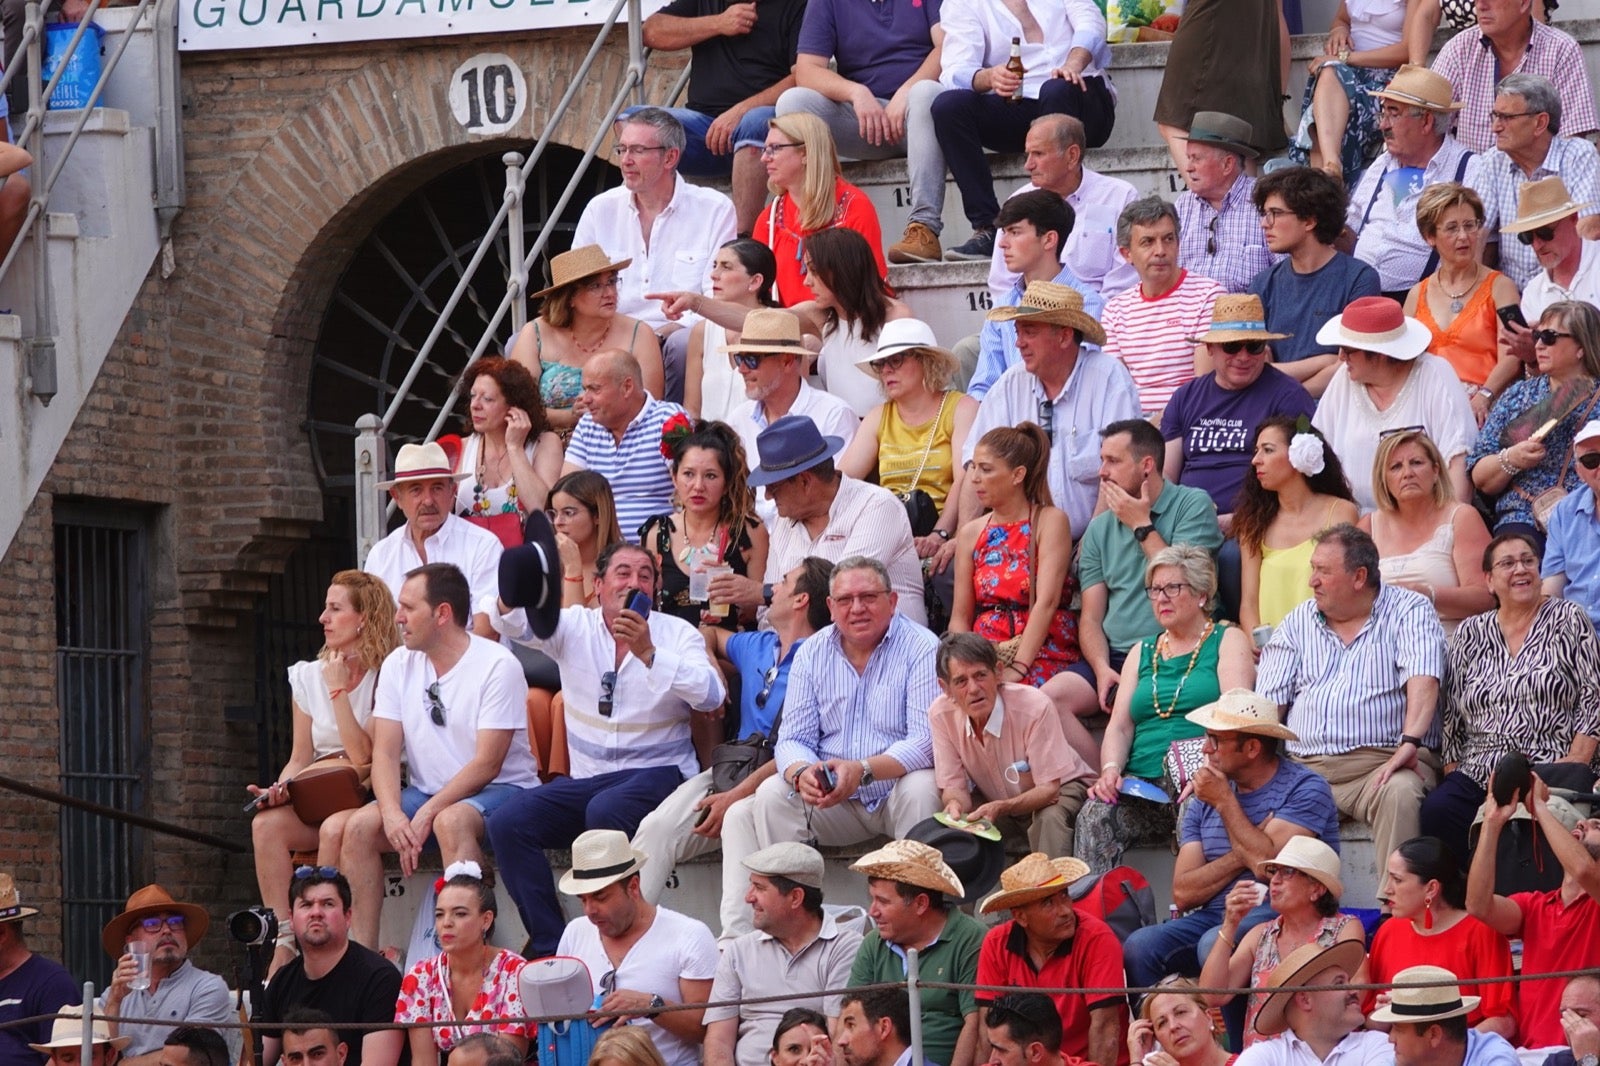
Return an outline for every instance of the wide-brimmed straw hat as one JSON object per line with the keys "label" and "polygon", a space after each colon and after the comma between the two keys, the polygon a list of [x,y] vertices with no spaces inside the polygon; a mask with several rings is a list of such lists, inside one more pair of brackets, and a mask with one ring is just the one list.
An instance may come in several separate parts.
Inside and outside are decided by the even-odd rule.
{"label": "wide-brimmed straw hat", "polygon": [[1208,144],[1221,148],[1248,159],[1258,158],[1261,152],[1253,145],[1255,133],[1252,124],[1241,118],[1219,111],[1199,111],[1194,114],[1186,139],[1192,142]]}
{"label": "wide-brimmed straw hat", "polygon": [[574,839],[571,848],[572,868],[560,878],[559,887],[563,893],[574,896],[596,892],[639,871],[647,860],[645,854],[632,847],[626,834],[618,830],[598,829],[584,832]]}
{"label": "wide-brimmed straw hat", "polygon": [[[1391,992],[1389,1005],[1375,1010],[1368,1016],[1370,1020],[1387,1024],[1404,1023],[1428,1023],[1468,1014],[1478,1007],[1481,997],[1461,995],[1457,975],[1445,968],[1429,965],[1419,965],[1406,968],[1393,975],[1394,987]],[[1398,987],[1408,982],[1413,983],[1429,982],[1432,987]]]}
{"label": "wide-brimmed straw hat", "polygon": [[417,481],[447,480],[459,482],[471,476],[470,472],[455,472],[443,447],[435,441],[422,444],[406,444],[401,447],[395,458],[393,479],[377,483],[378,489],[388,489],[400,484]]}
{"label": "wide-brimmed straw hat", "polygon": [[23,906],[12,875],[8,873],[0,873],[0,923],[10,922],[35,915],[40,912],[35,908]]}
{"label": "wide-brimmed straw hat", "polygon": [[800,320],[793,312],[778,308],[763,308],[750,311],[746,316],[737,342],[719,346],[718,351],[723,354],[741,353],[756,354],[792,354],[807,356],[813,354],[803,345]]}
{"label": "wide-brimmed straw hat", "polygon": [[1217,298],[1213,305],[1211,325],[1208,331],[1198,336],[1188,338],[1189,342],[1222,343],[1233,341],[1271,341],[1291,338],[1292,334],[1271,332],[1266,328],[1264,305],[1258,296],[1251,294],[1225,294]]}
{"label": "wide-brimmed straw hat", "polygon": [[1262,863],[1258,871],[1261,876],[1268,878],[1279,868],[1295,869],[1322,884],[1336,899],[1342,896],[1341,865],[1339,855],[1328,845],[1317,837],[1298,835],[1287,840],[1275,857]]}
{"label": "wide-brimmed straw hat", "polygon": [[1463,108],[1463,104],[1454,100],[1452,85],[1448,79],[1425,66],[1404,63],[1384,88],[1376,90],[1368,90],[1369,95],[1438,112],[1457,111]]}
{"label": "wide-brimmed straw hat", "polygon": [[1288,954],[1272,969],[1263,988],[1269,992],[1253,1024],[1257,1032],[1265,1036],[1274,1036],[1287,1030],[1286,1009],[1293,994],[1326,970],[1337,967],[1352,975],[1358,970],[1365,956],[1362,941],[1345,940],[1325,948],[1313,943],[1303,945]]}
{"label": "wide-brimmed straw hat", "polygon": [[1029,854],[1000,874],[1000,888],[980,903],[978,912],[986,914],[1039,900],[1059,893],[1091,871],[1087,864],[1075,858],[1067,857],[1052,859],[1040,851]]}
{"label": "wide-brimmed straw hat", "polygon": [[[83,1042],[83,1007],[67,1005],[59,1008],[58,1013],[63,1017],[57,1017],[52,1024],[50,1039],[44,1043],[30,1043],[29,1047],[42,1054],[49,1055],[52,1049],[81,1047]],[[112,1036],[107,1022],[96,1016],[91,1026],[91,1043],[96,1044],[107,1044],[120,1051],[131,1043],[131,1036]]]}
{"label": "wide-brimmed straw hat", "polygon": [[1591,203],[1574,201],[1560,176],[1553,176],[1522,184],[1518,192],[1518,209],[1516,218],[1501,228],[1503,233],[1518,234],[1550,224],[1577,213]]}
{"label": "wide-brimmed straw hat", "polygon": [[184,935],[188,950],[192,950],[205,934],[209,926],[209,916],[204,908],[196,905],[177,902],[161,885],[153,884],[139,889],[130,896],[124,911],[110,920],[102,929],[102,945],[108,956],[115,959],[122,957],[131,927],[145,918],[162,914],[180,914],[184,919]]}
{"label": "wide-brimmed straw hat", "polygon": [[1278,708],[1273,702],[1247,689],[1235,688],[1222,693],[1218,700],[1186,714],[1186,719],[1206,730],[1217,732],[1242,732],[1296,741],[1299,737],[1280,722]]}
{"label": "wide-brimmed straw hat", "polygon": [[927,844],[910,840],[894,840],[880,848],[864,855],[849,868],[872,878],[895,881],[943,893],[954,900],[964,896],[964,889],[959,878],[945,861],[937,849]]}
{"label": "wide-brimmed straw hat", "polygon": [[1378,353],[1402,361],[1414,360],[1426,351],[1433,338],[1430,330],[1416,319],[1405,315],[1399,302],[1384,296],[1361,297],[1347,305],[1342,313],[1327,322],[1318,332],[1316,338],[1318,345],[1345,347]]}
{"label": "wide-brimmed straw hat", "polygon": [[959,368],[960,362],[955,353],[939,345],[932,328],[924,321],[912,317],[887,321],[880,330],[876,349],[856,359],[856,365],[873,374],[870,364],[876,360],[903,353],[924,357],[935,363],[942,377],[948,378]]}
{"label": "wide-brimmed straw hat", "polygon": [[530,299],[541,298],[559,289],[592,276],[610,271],[620,271],[631,264],[631,258],[618,261],[611,261],[605,251],[598,245],[591,244],[572,249],[553,257],[550,266],[552,282],[548,287],[531,294]]}
{"label": "wide-brimmed straw hat", "polygon": [[1070,286],[1052,282],[1037,281],[1027,284],[1019,305],[995,308],[986,317],[995,321],[1020,321],[1041,322],[1074,328],[1084,335],[1084,339],[1098,345],[1105,344],[1105,333],[1100,324],[1084,310],[1083,296]]}

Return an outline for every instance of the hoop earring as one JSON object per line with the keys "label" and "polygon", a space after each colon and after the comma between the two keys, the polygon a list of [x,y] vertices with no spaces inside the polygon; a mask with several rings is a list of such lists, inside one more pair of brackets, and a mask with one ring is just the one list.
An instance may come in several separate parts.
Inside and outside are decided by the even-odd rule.
{"label": "hoop earring", "polygon": [[1423,920],[1423,928],[1430,931],[1434,926],[1434,919],[1431,904],[1431,898],[1425,900],[1425,906]]}

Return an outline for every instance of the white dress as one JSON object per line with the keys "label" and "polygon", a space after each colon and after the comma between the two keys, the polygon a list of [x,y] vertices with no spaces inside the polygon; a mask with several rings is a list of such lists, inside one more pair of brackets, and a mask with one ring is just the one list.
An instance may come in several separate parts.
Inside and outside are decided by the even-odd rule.
{"label": "white dress", "polygon": [[743,379],[734,366],[732,355],[718,351],[721,346],[727,344],[727,330],[718,324],[706,319],[702,347],[702,382],[700,419],[730,423],[735,409],[746,400]]}
{"label": "white dress", "polygon": [[847,402],[857,416],[863,418],[885,398],[881,384],[876,377],[857,365],[857,360],[875,353],[878,338],[863,339],[859,333],[859,323],[841,323],[841,327],[828,332],[816,361],[816,375],[822,390]]}

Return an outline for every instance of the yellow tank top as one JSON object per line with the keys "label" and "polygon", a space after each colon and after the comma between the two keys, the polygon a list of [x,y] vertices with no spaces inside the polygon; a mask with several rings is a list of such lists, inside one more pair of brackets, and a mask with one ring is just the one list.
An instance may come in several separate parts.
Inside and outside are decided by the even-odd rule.
{"label": "yellow tank top", "polygon": [[1313,538],[1309,538],[1299,544],[1283,549],[1274,549],[1262,544],[1258,596],[1258,606],[1261,624],[1275,626],[1281,623],[1290,610],[1310,597],[1309,581],[1311,570],[1311,555],[1316,543]]}
{"label": "yellow tank top", "polygon": [[942,508],[953,481],[952,438],[957,392],[946,391],[939,412],[933,420],[919,425],[909,425],[903,421],[894,402],[885,402],[878,435],[879,447],[878,465],[880,486],[898,494],[908,493],[915,487],[927,492],[936,507]]}

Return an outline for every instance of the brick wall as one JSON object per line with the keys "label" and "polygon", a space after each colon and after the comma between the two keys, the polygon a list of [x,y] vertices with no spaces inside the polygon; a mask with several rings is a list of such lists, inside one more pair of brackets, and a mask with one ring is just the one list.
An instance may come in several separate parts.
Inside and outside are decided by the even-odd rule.
{"label": "brick wall", "polygon": [[[223,723],[223,708],[253,702],[255,662],[249,613],[275,570],[321,515],[321,496],[303,429],[313,343],[333,288],[349,258],[377,220],[427,180],[476,156],[528,148],[592,38],[590,31],[568,30],[533,36],[403,41],[243,53],[185,54],[182,65],[188,205],[173,229],[174,274],[148,276],[75,426],[0,567],[0,586],[28,608],[0,619],[0,674],[6,678],[5,773],[51,788],[57,784],[59,726],[55,699],[52,516],[57,495],[119,500],[151,509],[153,526],[149,684],[151,813],[249,845],[248,825],[238,810],[255,765],[254,730]],[[45,909],[32,925],[35,948],[51,955],[61,950],[56,810],[50,804],[3,795],[0,831],[24,897]],[[528,79],[530,103],[517,137],[469,138],[450,114],[445,92],[452,70],[472,54],[491,50],[511,54]],[[148,872],[177,895],[207,902],[215,922],[256,896],[251,860],[152,833]],[[582,148],[626,66],[625,44],[619,34],[589,79],[597,91],[584,92],[556,140]],[[200,963],[232,975],[232,960],[219,927],[199,951]],[[653,100],[676,72],[652,72]]]}

